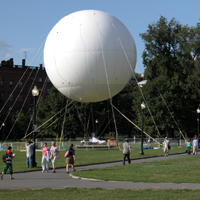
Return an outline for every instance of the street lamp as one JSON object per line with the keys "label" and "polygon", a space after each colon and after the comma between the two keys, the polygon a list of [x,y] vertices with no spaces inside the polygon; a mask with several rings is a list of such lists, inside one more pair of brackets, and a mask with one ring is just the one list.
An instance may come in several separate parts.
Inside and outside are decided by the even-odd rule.
{"label": "street lamp", "polygon": [[197,112],[197,118],[198,116],[197,121],[197,128],[198,142],[198,148],[199,146],[199,117],[200,109],[198,107]]}
{"label": "street lamp", "polygon": [[[39,91],[35,85],[32,91],[33,99],[34,114],[33,112],[33,141],[35,142],[35,135],[37,131],[36,118],[36,99],[39,94]],[[37,165],[35,157],[35,145],[37,144],[35,144],[33,150],[33,167],[37,167]]]}
{"label": "street lamp", "polygon": [[95,120],[96,126],[96,138],[97,136],[97,131],[98,119]]}
{"label": "street lamp", "polygon": [[2,127],[2,144],[4,141],[4,130],[5,124],[3,122]]}
{"label": "street lamp", "polygon": [[146,107],[145,103],[144,102],[141,104],[142,114],[142,124],[141,137],[141,148],[140,155],[144,155],[143,148],[143,120],[144,110]]}

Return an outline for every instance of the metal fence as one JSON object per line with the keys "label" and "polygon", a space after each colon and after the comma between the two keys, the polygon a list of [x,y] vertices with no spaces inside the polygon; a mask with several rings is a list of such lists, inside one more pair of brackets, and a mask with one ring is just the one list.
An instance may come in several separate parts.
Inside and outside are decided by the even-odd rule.
{"label": "metal fence", "polygon": [[[102,144],[95,144],[87,143],[85,144],[80,142],[80,140],[72,140],[74,141],[69,140],[67,141],[57,141],[57,144],[56,144],[60,149],[60,150],[64,149],[63,150],[67,149],[70,145],[72,142],[74,146],[74,147],[78,149],[82,149],[99,148],[105,148],[110,149],[111,147],[108,143],[106,144],[100,145]],[[26,148],[27,142],[10,142],[6,143],[0,143],[0,150],[6,150],[8,145],[12,147],[13,150],[26,150]],[[137,139],[129,138],[128,137],[129,143],[133,149],[140,148],[141,146],[141,139]],[[185,146],[185,141],[171,138],[169,138],[170,144],[170,145],[174,147]],[[51,141],[42,141],[36,140],[36,149],[38,150],[42,149],[45,142],[46,142],[48,147],[52,146],[51,145]],[[156,138],[157,143],[152,140],[151,141],[151,146],[154,147],[162,147],[162,142],[163,144],[164,140],[163,138]],[[124,139],[118,139],[118,146],[112,148],[122,148],[124,141]],[[145,138],[143,141],[143,147],[148,146],[149,146],[148,142]],[[158,144],[159,142],[161,145],[161,146]]]}

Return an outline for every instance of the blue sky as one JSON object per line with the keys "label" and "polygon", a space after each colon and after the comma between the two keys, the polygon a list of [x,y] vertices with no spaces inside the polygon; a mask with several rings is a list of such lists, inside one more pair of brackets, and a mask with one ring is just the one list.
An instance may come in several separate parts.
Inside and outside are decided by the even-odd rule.
{"label": "blue sky", "polygon": [[91,9],[99,10],[110,13],[124,23],[131,33],[135,41],[137,49],[137,62],[135,72],[142,73],[144,70],[141,56],[144,49],[144,44],[139,35],[139,34],[147,31],[148,25],[158,21],[161,15],[166,17],[169,22],[173,17],[183,25],[196,26],[200,18],[200,0],[33,0],[0,0],[0,5],[1,9],[0,16],[0,60],[7,60],[14,57],[14,64],[19,65],[21,64],[21,60],[26,57],[26,64],[32,66],[38,66],[41,62],[43,65],[43,51],[44,43],[48,34],[55,24],[62,18],[67,15],[80,10]]}

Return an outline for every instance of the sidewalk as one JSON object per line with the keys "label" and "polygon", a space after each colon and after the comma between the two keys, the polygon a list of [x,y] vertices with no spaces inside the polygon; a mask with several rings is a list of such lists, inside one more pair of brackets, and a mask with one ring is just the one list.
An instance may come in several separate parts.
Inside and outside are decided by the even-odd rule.
{"label": "sidewalk", "polygon": [[[25,173],[19,173],[13,174],[14,180],[9,180],[9,174],[4,175],[4,180],[0,180],[0,189],[23,189],[27,188],[34,189],[50,188],[55,189],[59,189],[72,187],[79,188],[91,188],[120,189],[151,189],[155,188],[166,189],[200,189],[200,184],[196,184],[184,183],[180,184],[170,183],[155,183],[127,182],[109,181],[105,181],[86,179],[80,179],[71,175],[73,178],[70,177],[70,174],[66,174],[65,168],[56,169],[56,173],[48,172],[50,173],[42,173],[41,171],[37,171]],[[170,155],[167,157],[158,157],[139,159],[132,159],[132,164],[138,163],[155,161],[187,156],[186,154],[177,154],[175,155]],[[109,167],[118,165],[122,165],[122,162],[115,162],[111,163],[108,163],[92,165],[78,166],[76,168],[77,171],[84,170],[99,168]],[[70,168],[69,172],[72,169]]]}

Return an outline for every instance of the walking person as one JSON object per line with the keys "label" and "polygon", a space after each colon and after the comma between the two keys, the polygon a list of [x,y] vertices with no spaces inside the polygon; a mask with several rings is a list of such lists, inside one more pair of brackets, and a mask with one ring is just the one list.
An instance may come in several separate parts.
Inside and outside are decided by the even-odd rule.
{"label": "walking person", "polygon": [[131,148],[128,142],[128,139],[125,139],[125,142],[123,144],[123,165],[125,165],[126,156],[129,164],[131,163],[130,156],[131,151],[132,153]]}
{"label": "walking person", "polygon": [[15,153],[14,155],[11,151],[12,147],[10,145],[9,147],[8,145],[7,150],[3,157],[4,158],[3,161],[5,162],[3,171],[1,175],[1,180],[3,180],[3,176],[7,171],[9,168],[10,175],[10,179],[14,179],[12,176],[13,172],[12,167],[12,158],[13,160]]}
{"label": "walking person", "polygon": [[193,155],[197,155],[198,143],[197,137],[196,134],[192,143],[193,147]]}
{"label": "walking person", "polygon": [[189,156],[190,154],[191,144],[191,140],[189,139],[188,138],[187,147],[188,151],[187,152]]}
{"label": "walking person", "polygon": [[31,169],[33,166],[33,162],[32,164],[33,158],[32,159],[33,155],[33,148],[35,144],[36,143],[32,140],[29,140],[26,146],[26,155],[27,157],[26,166],[28,169],[29,165]]}
{"label": "walking person", "polygon": [[50,171],[49,170],[49,153],[50,149],[51,148],[47,147],[47,143],[44,143],[44,147],[42,153],[42,172],[44,172],[45,170],[45,161],[46,159],[46,172]]}
{"label": "walking person", "polygon": [[53,173],[57,172],[55,170],[55,166],[56,168],[55,164],[57,157],[59,160],[59,152],[58,148],[53,140],[52,145],[50,151],[50,158],[52,162],[53,169],[52,173]]}
{"label": "walking person", "polygon": [[73,171],[73,172],[77,170],[74,169],[75,155],[75,150],[73,148],[73,144],[71,144],[68,151],[69,151],[68,155],[66,159],[66,165],[67,163],[66,168],[66,173],[69,173],[69,165],[70,163]]}
{"label": "walking person", "polygon": [[169,146],[170,142],[166,136],[163,144],[163,149],[166,157],[167,155],[168,157],[169,150]]}

